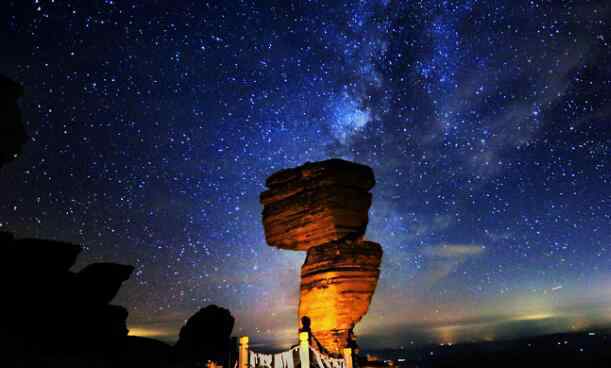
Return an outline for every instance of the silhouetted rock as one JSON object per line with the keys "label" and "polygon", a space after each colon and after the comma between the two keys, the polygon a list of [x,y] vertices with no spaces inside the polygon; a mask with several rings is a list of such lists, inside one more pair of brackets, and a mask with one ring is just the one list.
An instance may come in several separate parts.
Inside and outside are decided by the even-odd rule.
{"label": "silhouetted rock", "polygon": [[133,266],[110,263],[94,263],[87,266],[77,273],[77,279],[80,297],[85,303],[92,304],[107,304],[115,297],[123,282],[129,278],[134,268]]}
{"label": "silhouetted rock", "polygon": [[210,305],[196,312],[180,330],[179,339],[175,346],[175,354],[177,362],[184,366],[205,366],[206,361],[211,360],[223,364],[225,364],[229,355],[233,348],[231,334],[235,321],[229,310],[214,305]]}
{"label": "silhouetted rock", "polygon": [[83,309],[83,313],[80,314],[82,325],[78,325],[81,329],[78,335],[82,337],[86,336],[91,338],[100,342],[109,341],[126,337],[128,333],[126,322],[128,315],[128,311],[122,306],[102,304],[90,307],[89,309]]}
{"label": "silhouetted rock", "polygon": [[[81,246],[65,242],[39,239],[26,239],[18,239],[14,241],[11,251],[12,256],[18,259],[28,259],[28,263],[31,268],[30,272],[42,275],[51,272],[55,273],[68,271],[74,264],[81,251]],[[23,265],[17,265],[19,268]]]}
{"label": "silhouetted rock", "polygon": [[91,264],[78,273],[70,271],[81,249],[80,246],[64,242],[33,239],[15,239],[10,233],[0,233],[0,241],[5,261],[0,270],[3,297],[5,313],[0,324],[0,338],[10,351],[7,360],[16,363],[25,358],[26,366],[85,366],[93,364],[97,366],[115,366],[124,348],[128,331],[126,324],[128,313],[124,307],[108,304],[115,296],[123,282],[129,278],[134,267],[109,263]]}
{"label": "silhouetted rock", "polygon": [[16,155],[20,153],[22,147],[25,143],[27,138],[21,119],[21,113],[17,104],[18,99],[23,95],[23,90],[20,85],[4,76],[0,75],[0,167],[6,163],[14,159]]}
{"label": "silhouetted rock", "polygon": [[149,338],[134,336],[128,336],[122,352],[121,363],[123,367],[135,367],[158,368],[165,368],[170,366],[172,350],[172,346],[163,342]]}
{"label": "silhouetted rock", "polygon": [[[128,312],[124,307],[109,304],[133,270],[132,266],[109,263],[99,263],[88,265],[77,273],[71,271],[81,250],[80,246],[59,241],[36,239],[16,239],[10,232],[0,232],[0,246],[3,261],[0,270],[0,293],[3,303],[3,312],[0,318],[0,343],[3,353],[0,363],[1,367],[132,367],[136,366],[157,367],[169,367],[172,349],[169,345],[149,339],[128,338],[127,320]],[[21,86],[0,74],[0,167],[12,160],[20,153],[27,138],[21,119],[18,100],[23,94]]]}
{"label": "silhouetted rock", "polygon": [[[10,235],[5,233],[1,236],[4,262],[0,270],[1,279],[3,284],[2,290],[13,302],[4,306],[14,313],[24,317],[30,313],[34,313],[18,322],[27,325],[28,321],[35,320],[39,312],[33,310],[39,308],[41,301],[53,301],[47,309],[65,309],[62,305],[56,306],[58,300],[66,304],[75,293],[74,284],[74,274],[68,270],[74,263],[81,249],[78,245],[62,242],[46,240],[26,239],[15,239]],[[16,322],[10,319],[9,323]]]}

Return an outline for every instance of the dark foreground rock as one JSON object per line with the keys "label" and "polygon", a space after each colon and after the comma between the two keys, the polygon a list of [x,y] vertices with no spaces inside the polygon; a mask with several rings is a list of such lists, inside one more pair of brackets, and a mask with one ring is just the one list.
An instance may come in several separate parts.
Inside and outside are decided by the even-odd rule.
{"label": "dark foreground rock", "polygon": [[80,297],[83,303],[95,305],[107,304],[115,297],[121,286],[124,281],[128,280],[134,268],[134,266],[111,263],[94,263],[87,266],[77,273],[77,279]]}
{"label": "dark foreground rock", "polygon": [[3,358],[15,366],[35,366],[42,362],[73,358],[79,361],[94,356],[117,360],[124,346],[128,332],[126,321],[129,312],[123,307],[109,304],[116,294],[122,283],[128,279],[134,267],[109,263],[91,264],[78,273],[70,270],[80,252],[79,245],[56,241],[33,239],[15,239],[10,233],[0,233],[0,246],[3,250],[3,265],[0,269],[4,307],[0,323],[0,339],[7,352]]}
{"label": "dark foreground rock", "polygon": [[196,312],[180,330],[179,339],[174,348],[175,360],[181,366],[205,366],[209,360],[217,362],[226,367],[231,358],[234,353],[235,345],[231,338],[231,333],[234,327],[235,319],[227,309],[219,307],[215,305],[210,305]]}

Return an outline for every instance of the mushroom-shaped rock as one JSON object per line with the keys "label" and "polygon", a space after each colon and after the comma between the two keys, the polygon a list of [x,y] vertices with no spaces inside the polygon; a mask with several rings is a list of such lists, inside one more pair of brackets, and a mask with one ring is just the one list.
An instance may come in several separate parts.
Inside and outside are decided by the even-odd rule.
{"label": "mushroom-shaped rock", "polygon": [[305,164],[296,168],[281,171],[270,176],[265,183],[269,189],[261,194],[260,200],[263,205],[263,221],[267,243],[278,248],[294,250],[307,250],[308,254],[301,273],[299,320],[305,323],[301,330],[310,331],[318,348],[332,355],[340,355],[343,348],[355,345],[353,330],[355,325],[367,312],[377,283],[382,255],[382,249],[379,244],[363,240],[368,222],[368,210],[371,204],[370,189],[376,184],[372,169],[364,165],[337,159]]}

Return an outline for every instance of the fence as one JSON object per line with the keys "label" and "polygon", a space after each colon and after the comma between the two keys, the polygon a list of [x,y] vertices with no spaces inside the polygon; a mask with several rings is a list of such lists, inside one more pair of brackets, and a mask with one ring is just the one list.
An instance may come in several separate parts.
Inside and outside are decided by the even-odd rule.
{"label": "fence", "polygon": [[300,368],[311,368],[310,359],[310,352],[315,360],[315,365],[319,368],[353,368],[352,349],[348,348],[343,349],[342,353],[343,357],[339,359],[328,356],[311,347],[309,343],[309,336],[308,332],[301,332],[299,335],[299,345],[287,351],[276,354],[263,354],[257,353],[249,349],[249,336],[243,336],[239,338],[238,368],[257,368],[261,367],[270,368],[294,368],[293,358],[292,357],[293,353],[298,351],[299,355]]}

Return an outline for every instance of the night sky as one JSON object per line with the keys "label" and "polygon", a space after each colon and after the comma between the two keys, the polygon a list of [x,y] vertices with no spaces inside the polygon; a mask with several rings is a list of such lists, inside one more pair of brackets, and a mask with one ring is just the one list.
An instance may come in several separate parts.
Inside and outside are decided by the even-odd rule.
{"label": "night sky", "polygon": [[258,198],[267,176],[280,169],[337,156],[372,166],[377,178],[367,237],[382,244],[385,252],[380,280],[370,311],[356,330],[362,345],[392,347],[425,342],[450,342],[586,329],[611,323],[611,7],[608,1],[391,1],[387,0],[334,3],[323,1],[110,1],[3,1],[0,72],[24,85],[23,113],[30,139],[21,157],[1,170],[0,230],[12,231],[19,237],[37,237],[82,243],[84,250],[75,269],[96,261],[124,262],[137,268],[114,302],[128,307],[131,333],[173,340],[186,318],[210,302],[229,308],[237,320],[234,335],[249,334],[254,343],[289,345],[296,342],[299,270],[305,254],[271,248],[265,244]]}

